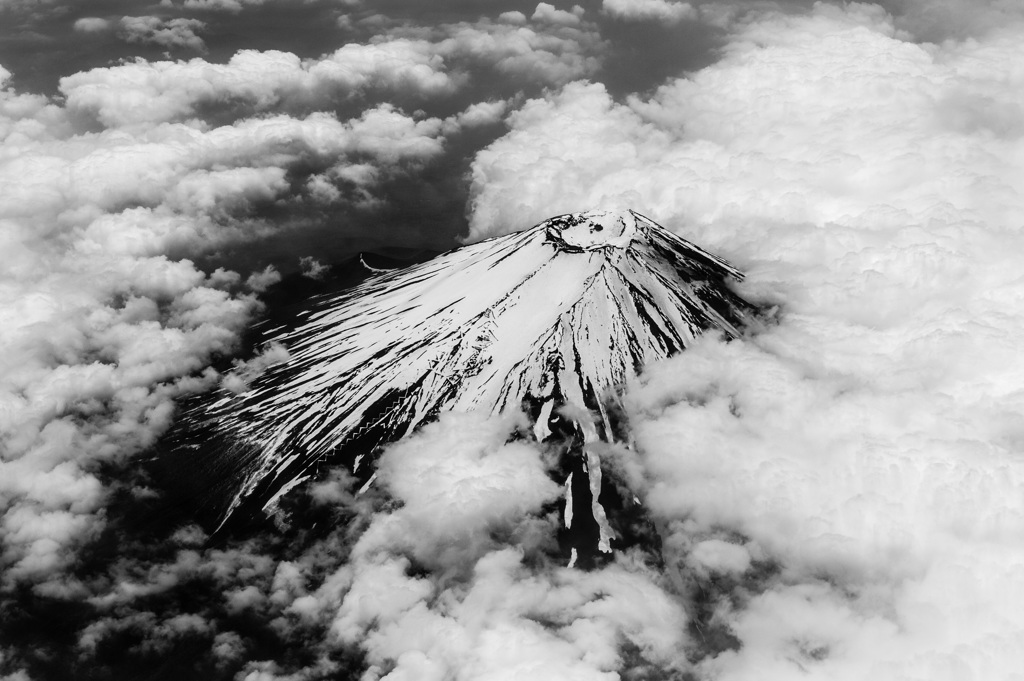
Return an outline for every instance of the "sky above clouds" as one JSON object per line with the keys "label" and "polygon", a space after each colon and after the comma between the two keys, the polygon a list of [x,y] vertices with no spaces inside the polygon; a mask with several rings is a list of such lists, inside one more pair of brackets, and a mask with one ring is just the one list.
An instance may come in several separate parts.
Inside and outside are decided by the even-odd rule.
{"label": "sky above clouds", "polygon": [[[0,679],[125,678],[366,679],[1014,679],[1024,670],[1024,362],[1019,351],[1024,320],[1024,10],[1016,0],[891,0],[877,4],[788,0],[608,0],[571,3],[363,0],[165,0],[161,2],[0,0]],[[556,523],[549,457],[529,442],[506,442],[517,418],[454,413],[385,452],[376,489],[359,496],[339,470],[294,496],[312,523],[214,542],[182,512],[162,521],[165,496],[142,464],[174,419],[178,401],[216,386],[275,282],[372,248],[440,249],[522,229],[560,212],[634,207],[747,272],[740,293],[776,310],[776,322],[739,342],[711,338],[642,376],[624,392],[635,446],[600,454],[627,476],[659,527],[664,564],[628,552],[598,571],[570,570],[543,559]]]}

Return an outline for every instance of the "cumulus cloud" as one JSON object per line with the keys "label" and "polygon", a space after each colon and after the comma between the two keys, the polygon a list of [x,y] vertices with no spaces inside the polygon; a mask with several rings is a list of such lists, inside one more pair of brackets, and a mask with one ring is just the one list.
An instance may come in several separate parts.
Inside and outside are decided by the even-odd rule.
{"label": "cumulus cloud", "polygon": [[96,33],[105,31],[109,29],[111,25],[109,20],[97,17],[85,17],[77,19],[73,25],[74,30],[78,32],[89,33]]}
{"label": "cumulus cloud", "polygon": [[576,4],[571,11],[559,10],[546,3],[539,3],[529,20],[522,12],[504,12],[495,20],[485,18],[477,21],[446,24],[434,27],[400,27],[393,30],[393,34],[429,40],[435,43],[437,53],[454,63],[482,64],[489,67],[502,77],[514,79],[511,84],[538,83],[546,85],[559,85],[594,74],[600,67],[604,43],[594,24],[584,20],[584,11]]}
{"label": "cumulus cloud", "polygon": [[45,8],[52,5],[57,4],[57,0],[0,0],[0,10],[17,11],[31,8],[34,9],[41,7]]}
{"label": "cumulus cloud", "polygon": [[[263,44],[288,45],[290,49],[238,50],[233,56],[214,45],[215,58],[182,62],[139,60],[135,55],[143,45],[175,50],[202,49],[205,39],[251,30],[254,19],[244,18],[239,26],[227,26],[234,19],[208,13],[181,17],[182,7],[169,8],[167,14],[119,19],[88,17],[79,21],[78,30],[101,28],[103,20],[123,38],[121,46],[105,41],[91,47],[85,63],[118,65],[77,72],[54,57],[35,62],[11,59],[23,78],[38,71],[48,79],[41,86],[48,89],[61,77],[66,79],[61,91],[86,110],[150,104],[147,115],[156,120],[160,111],[165,111],[163,121],[191,115],[236,115],[254,111],[314,111],[329,107],[351,107],[362,98],[389,101],[413,111],[438,96],[458,94],[462,108],[472,103],[473,91],[489,87],[488,99],[507,95],[509,89],[537,88],[591,75],[599,68],[601,45],[595,25],[582,20],[580,11],[563,11],[573,25],[559,23],[554,8],[545,14],[543,3],[521,27],[488,18],[426,26],[395,19],[375,27],[365,12],[353,11],[353,34],[340,46],[321,33],[317,47],[298,45],[282,33],[266,36]],[[302,16],[335,17],[331,6],[303,6]],[[281,7],[269,7],[255,14],[283,11]]]}
{"label": "cumulus cloud", "polygon": [[[947,395],[928,395],[919,388],[885,386],[879,381],[850,386],[857,374],[809,379],[807,361],[784,359],[752,344],[706,343],[634,392],[635,405],[649,422],[639,430],[639,445],[649,465],[651,507],[679,523],[672,538],[680,563],[744,574],[752,567],[748,554],[780,563],[785,572],[762,587],[747,606],[729,613],[743,648],[705,663],[724,676],[764,665],[764,656],[790,647],[793,656],[773,665],[776,674],[795,673],[801,665],[856,676],[872,673],[887,675],[937,662],[982,671],[996,658],[1002,677],[1016,663],[1003,652],[1024,627],[999,594],[1021,589],[1004,564],[1021,549],[1005,541],[1024,517],[1020,503],[1024,474],[1010,463],[1009,449],[995,444],[988,426],[951,423],[962,410],[989,412],[986,420],[1013,418],[1007,409],[953,403]],[[707,535],[725,529],[735,533],[709,557]],[[969,588],[961,571],[986,579]],[[967,602],[985,613],[966,617]],[[922,607],[928,609],[927,623],[919,618]]]}
{"label": "cumulus cloud", "polygon": [[184,0],[182,6],[187,9],[214,11],[224,11],[234,13],[240,12],[245,6],[258,6],[264,4],[265,0]]}
{"label": "cumulus cloud", "polygon": [[467,127],[471,128],[479,126],[489,125],[498,122],[502,119],[508,108],[508,102],[504,101],[491,101],[489,102],[480,102],[470,105],[465,111],[461,112],[456,116],[455,121],[460,127]]}
{"label": "cumulus cloud", "polygon": [[617,19],[634,20],[647,20],[673,23],[685,20],[691,20],[699,18],[697,9],[688,3],[665,0],[602,0],[602,11],[606,14]]}
{"label": "cumulus cloud", "polygon": [[[403,506],[392,512],[378,514],[353,548],[352,561],[343,571],[349,588],[334,606],[328,591],[320,590],[316,601],[331,618],[328,642],[362,646],[373,675],[387,671],[396,678],[440,678],[467,671],[497,678],[610,678],[625,665],[624,646],[646,663],[685,669],[681,648],[686,645],[686,615],[667,593],[652,582],[644,565],[626,560],[593,572],[532,567],[556,518],[537,516],[562,490],[546,476],[544,457],[533,444],[506,442],[509,420],[450,414],[424,429],[421,434],[388,450],[380,464],[379,480]],[[423,578],[409,574],[412,563],[434,568]],[[517,549],[502,545],[512,539]]]}
{"label": "cumulus cloud", "polygon": [[530,20],[569,26],[577,26],[581,24],[582,18],[585,13],[584,9],[578,5],[573,5],[570,11],[561,10],[548,3],[540,2],[536,7],[534,12]]}
{"label": "cumulus cloud", "polygon": [[443,68],[443,61],[423,42],[399,40],[381,44],[349,44],[322,59],[304,61],[294,54],[272,51],[241,50],[225,64],[214,64],[198,58],[185,62],[149,62],[143,61],[78,73],[62,79],[61,86],[70,109],[94,115],[105,125],[147,124],[177,120],[195,115],[199,108],[224,101],[241,103],[249,110],[267,110],[293,103],[315,107],[329,101],[332,96],[343,98],[367,89],[399,90],[430,95],[450,91],[456,84]]}
{"label": "cumulus cloud", "polygon": [[975,3],[964,0],[883,0],[879,4],[895,14],[895,22],[898,27],[909,31],[919,39],[937,42],[950,38],[962,39],[974,35],[983,35],[1024,19],[1024,7],[1012,0],[981,0]]}
{"label": "cumulus cloud", "polygon": [[[844,13],[824,5],[812,17],[793,19],[781,16],[752,23],[716,66],[663,86],[652,99],[631,98],[625,106],[614,103],[600,84],[574,83],[552,98],[532,100],[510,118],[514,131],[479,154],[474,168],[477,206],[472,222],[478,235],[503,231],[493,210],[511,214],[523,207],[511,183],[526,182],[528,201],[546,206],[590,205],[613,196],[618,201],[663,206],[666,214],[685,214],[698,223],[757,212],[764,219],[836,221],[888,190],[886,205],[898,210],[924,209],[932,197],[942,196],[952,207],[985,212],[977,216],[1006,224],[1018,199],[1012,171],[1013,153],[1007,153],[1002,112],[1019,106],[1016,94],[1004,93],[981,65],[992,59],[1013,59],[1016,51],[1008,34],[979,45],[952,45],[941,51],[900,40],[879,9],[860,5]],[[960,171],[961,152],[982,174],[991,171],[992,192],[983,205],[972,195],[973,179]],[[776,92],[796,88],[802,82],[817,88],[799,107]],[[820,40],[815,64],[798,64],[814,40]],[[966,103],[986,98],[994,103],[983,113]],[[727,197],[711,193],[727,182],[736,187]],[[553,175],[565,172],[575,181],[551,182]],[[638,182],[640,169],[658,182]],[[818,141],[817,148],[806,142],[812,131]],[[750,86],[732,85],[747,78]],[[982,130],[995,133],[990,140]]]}
{"label": "cumulus cloud", "polygon": [[[498,529],[511,530],[529,514],[538,512],[544,504],[561,496],[561,486],[548,479],[539,451],[524,443],[502,444],[510,428],[480,418],[445,415],[437,422],[424,429],[422,437],[397,444],[378,463],[378,474],[391,493],[404,502],[404,506],[392,515],[392,524],[372,530],[362,539],[363,545],[377,543],[389,551],[402,544],[409,545],[415,558],[422,563],[438,563],[452,570],[470,563],[465,557],[479,557],[481,550],[477,543]],[[376,532],[393,533],[397,527],[403,536],[379,537]]]}
{"label": "cumulus cloud", "polygon": [[[552,9],[541,13],[536,28],[487,21],[446,25],[436,28],[407,28],[394,31],[394,37],[366,44],[351,43],[319,59],[302,59],[291,52],[240,50],[223,65],[202,60],[149,62],[139,59],[129,63],[78,73],[62,78],[60,87],[71,111],[95,117],[105,126],[122,126],[182,120],[199,114],[233,106],[249,111],[288,109],[313,110],[368,94],[397,95],[422,101],[456,92],[467,83],[467,73],[490,67],[503,75],[543,84],[559,84],[593,73],[599,62],[595,52],[600,42],[587,26],[564,25]],[[133,35],[139,40],[196,47],[185,34],[202,26],[192,23],[166,23],[152,17],[132,19]],[[580,13],[561,12],[578,21]]]}
{"label": "cumulus cloud", "polygon": [[[173,0],[161,0],[160,7],[179,7],[183,9],[202,12],[237,14],[247,8],[258,7],[268,4],[268,0],[183,0],[177,3]],[[329,0],[337,4],[349,7],[359,5],[362,0]],[[319,0],[305,0],[309,2],[315,2]]]}
{"label": "cumulus cloud", "polygon": [[[201,51],[205,50],[205,42],[196,34],[206,29],[206,23],[195,19],[177,18],[167,20],[154,16],[125,16],[120,19],[118,35],[129,43],[153,44],[171,48],[182,47]],[[77,30],[87,30],[78,28],[81,20],[75,24]]]}

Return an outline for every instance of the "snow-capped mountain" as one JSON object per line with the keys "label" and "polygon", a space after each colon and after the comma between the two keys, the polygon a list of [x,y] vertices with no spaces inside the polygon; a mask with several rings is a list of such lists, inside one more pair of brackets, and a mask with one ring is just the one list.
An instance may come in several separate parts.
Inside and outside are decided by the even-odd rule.
{"label": "snow-capped mountain", "polygon": [[[319,463],[343,454],[365,481],[372,474],[372,450],[411,431],[443,410],[527,411],[539,441],[549,437],[563,404],[585,408],[596,413],[595,423],[574,423],[580,439],[614,441],[614,390],[644,366],[682,350],[696,337],[711,328],[734,338],[753,309],[725,284],[741,275],[728,264],[637,213],[595,211],[557,216],[527,230],[459,248],[419,265],[375,275],[361,285],[319,303],[296,328],[266,339],[287,347],[288,359],[270,367],[239,395],[226,392],[190,418],[215,429],[242,466],[242,480],[230,509],[255,502],[267,508],[283,493],[312,474]],[[600,488],[600,471],[584,462],[592,487]],[[602,524],[601,545],[606,549],[609,530]]]}

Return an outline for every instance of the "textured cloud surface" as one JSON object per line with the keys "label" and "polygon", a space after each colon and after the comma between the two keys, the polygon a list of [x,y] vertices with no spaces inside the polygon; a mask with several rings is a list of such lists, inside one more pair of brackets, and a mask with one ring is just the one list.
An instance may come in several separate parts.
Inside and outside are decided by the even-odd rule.
{"label": "textured cloud surface", "polygon": [[[1024,293],[1024,12],[1015,1],[893,0],[884,3],[720,2],[482,3],[427,9],[391,3],[190,0],[142,6],[0,1],[0,533],[0,677],[17,679],[142,677],[251,679],[389,678],[1020,679],[1024,633],[1024,362],[1020,359]],[[630,551],[589,572],[551,562],[561,487],[550,480],[553,454],[535,443],[511,441],[520,418],[449,414],[384,452],[376,484],[362,494],[345,472],[331,471],[289,497],[276,523],[211,539],[190,496],[171,489],[153,453],[182,399],[219,385],[244,389],[246,376],[286,355],[273,346],[226,380],[222,373],[284,272],[323,277],[332,261],[365,245],[442,246],[515,231],[562,212],[637,208],[745,271],[742,295],[778,309],[777,324],[736,342],[709,337],[650,371],[625,391],[634,448],[606,452],[652,516],[662,546]],[[657,83],[612,61],[648,48],[634,31],[698,31],[714,49],[657,70],[674,75]]]}

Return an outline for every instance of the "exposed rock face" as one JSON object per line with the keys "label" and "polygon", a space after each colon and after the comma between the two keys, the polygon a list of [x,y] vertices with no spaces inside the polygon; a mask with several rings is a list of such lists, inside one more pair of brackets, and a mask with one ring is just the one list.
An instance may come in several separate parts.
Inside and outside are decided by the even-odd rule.
{"label": "exposed rock face", "polygon": [[[364,480],[372,474],[372,453],[376,446],[399,438],[443,410],[528,411],[537,440],[552,438],[552,428],[577,440],[576,455],[589,482],[582,487],[569,481],[566,492],[601,490],[600,466],[580,455],[583,443],[596,440],[615,441],[614,390],[644,366],[686,348],[699,334],[712,329],[734,338],[753,309],[726,286],[726,279],[741,277],[731,266],[635,212],[592,211],[555,217],[527,230],[456,249],[420,265],[377,275],[359,286],[318,304],[296,329],[268,339],[287,346],[290,358],[271,367],[242,394],[224,394],[191,418],[216,429],[228,445],[226,454],[243,462],[239,488],[228,513],[243,503],[269,506],[288,489],[310,476],[320,461],[347,459]],[[598,416],[593,423],[559,418],[558,408],[565,405],[587,408]],[[601,548],[606,550],[612,531],[599,516]],[[567,518],[581,502],[578,498],[567,506]],[[593,501],[595,517],[604,511]]]}

